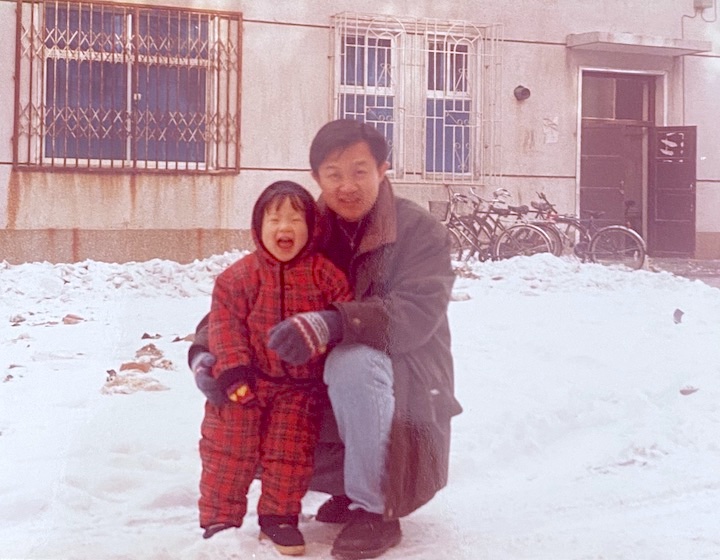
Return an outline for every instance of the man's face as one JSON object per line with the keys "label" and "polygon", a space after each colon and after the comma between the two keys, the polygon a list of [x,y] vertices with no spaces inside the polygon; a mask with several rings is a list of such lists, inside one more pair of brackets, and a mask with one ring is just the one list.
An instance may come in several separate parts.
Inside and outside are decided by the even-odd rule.
{"label": "man's face", "polygon": [[289,198],[285,198],[280,204],[267,208],[263,217],[261,229],[261,240],[266,249],[279,261],[286,262],[295,257],[302,249],[308,241],[309,235],[307,224],[304,213],[293,208]]}
{"label": "man's face", "polygon": [[389,165],[386,161],[378,166],[370,151],[368,143],[361,141],[333,152],[319,165],[317,173],[313,173],[313,177],[320,187],[325,201],[328,207],[343,219],[349,222],[358,222],[371,210],[377,198],[380,184],[384,178]]}

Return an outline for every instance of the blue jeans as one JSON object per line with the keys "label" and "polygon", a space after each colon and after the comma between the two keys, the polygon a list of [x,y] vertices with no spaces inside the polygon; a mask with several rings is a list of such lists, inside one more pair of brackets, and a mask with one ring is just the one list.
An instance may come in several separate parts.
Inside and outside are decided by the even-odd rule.
{"label": "blue jeans", "polygon": [[361,508],[369,512],[383,514],[385,507],[385,501],[382,489],[390,429],[393,417],[395,402],[393,391],[393,372],[391,360],[388,355],[371,347],[359,344],[341,344],[330,352],[325,364],[324,377],[340,436],[345,447],[344,468],[345,493],[352,501],[351,509]]}

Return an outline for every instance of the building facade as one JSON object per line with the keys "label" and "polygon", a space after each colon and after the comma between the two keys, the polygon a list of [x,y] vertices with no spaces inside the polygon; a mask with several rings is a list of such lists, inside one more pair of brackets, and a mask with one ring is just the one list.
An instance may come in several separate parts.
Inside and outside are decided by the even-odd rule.
{"label": "building facade", "polygon": [[6,32],[0,39],[0,52],[8,62],[0,71],[5,102],[0,111],[0,247],[7,262],[104,260],[120,262],[164,257],[182,262],[249,245],[250,210],[263,187],[278,179],[293,179],[317,193],[309,172],[308,149],[313,135],[326,121],[341,117],[362,119],[380,128],[391,143],[390,176],[397,192],[422,204],[447,198],[447,191],[473,188],[487,198],[498,186],[510,190],[514,204],[529,204],[541,191],[563,211],[603,210],[606,222],[629,221],[647,239],[650,254],[720,259],[720,114],[715,87],[720,87],[720,27],[717,0],[538,0],[366,2],[359,13],[356,2],[267,1],[150,2],[0,1]]}

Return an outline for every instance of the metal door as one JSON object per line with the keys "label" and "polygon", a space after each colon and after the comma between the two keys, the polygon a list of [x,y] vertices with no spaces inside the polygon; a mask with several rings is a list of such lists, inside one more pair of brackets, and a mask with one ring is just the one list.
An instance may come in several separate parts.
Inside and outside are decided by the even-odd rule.
{"label": "metal door", "polygon": [[642,221],[643,184],[646,173],[647,133],[648,127],[639,125],[629,125],[620,122],[606,121],[602,122],[583,122],[581,143],[581,159],[580,210],[582,215],[586,210],[603,211],[603,216],[595,221],[598,226],[614,224],[626,224],[628,217],[627,204],[631,204],[633,219],[633,226],[642,236],[643,232]]}
{"label": "metal door", "polygon": [[667,256],[693,256],[695,251],[696,215],[696,126],[686,126],[684,127],[660,127],[653,129],[652,140],[650,147],[650,178],[648,192],[648,247],[650,255]]}

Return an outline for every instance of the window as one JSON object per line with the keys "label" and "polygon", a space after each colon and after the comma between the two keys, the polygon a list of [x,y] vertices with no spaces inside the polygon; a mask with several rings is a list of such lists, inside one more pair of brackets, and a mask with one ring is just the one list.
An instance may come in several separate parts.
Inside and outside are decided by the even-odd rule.
{"label": "window", "polygon": [[653,78],[644,75],[620,74],[607,74],[587,71],[583,73],[582,90],[582,118],[613,120],[640,121],[651,121],[653,83]]}
{"label": "window", "polygon": [[469,49],[470,45],[451,43],[444,39],[438,40],[433,39],[429,44],[428,57],[428,80],[426,108],[426,171],[456,174],[467,174],[471,165],[472,131],[471,125],[472,101],[469,90]]}
{"label": "window", "polygon": [[237,171],[239,138],[239,62],[240,16],[186,10],[64,2],[22,3],[22,44],[20,50],[19,106],[16,111],[16,139],[14,159],[16,165],[54,168]]}
{"label": "window", "polygon": [[457,183],[490,183],[498,173],[500,113],[499,93],[500,79],[499,26],[482,26],[461,22],[437,22],[426,20],[406,20],[381,16],[343,13],[333,18],[334,35],[333,54],[335,62],[335,117],[352,118],[373,124],[387,137],[391,149],[389,160],[394,178],[407,181]]}
{"label": "window", "polygon": [[[342,36],[340,92],[340,114],[342,118],[351,118],[361,120],[372,124],[382,131],[392,146],[395,97],[392,85],[392,53],[393,37],[378,37]],[[392,161],[392,155],[388,158]]]}

